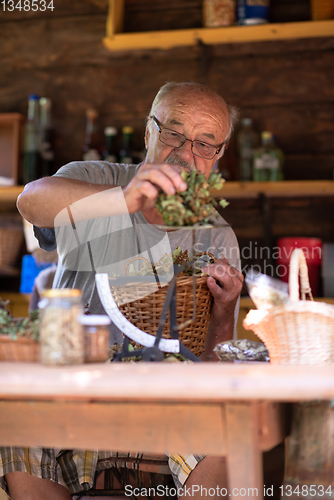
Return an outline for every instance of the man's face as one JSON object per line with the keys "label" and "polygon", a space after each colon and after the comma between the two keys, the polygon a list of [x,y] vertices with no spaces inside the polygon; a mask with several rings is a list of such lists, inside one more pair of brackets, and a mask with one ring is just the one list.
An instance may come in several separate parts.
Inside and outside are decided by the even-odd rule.
{"label": "man's face", "polygon": [[[218,148],[224,141],[228,131],[229,122],[227,108],[223,105],[217,106],[217,102],[206,96],[199,96],[191,92],[187,92],[176,90],[167,95],[154,110],[154,115],[162,127],[171,129],[184,135],[187,139],[202,141]],[[151,118],[146,128],[145,141],[147,152],[146,163],[169,163],[179,165],[187,170],[197,170],[208,177],[218,158],[222,156],[224,148],[210,160],[193,155],[191,142],[187,141],[179,148],[163,144],[159,139],[159,132]]]}

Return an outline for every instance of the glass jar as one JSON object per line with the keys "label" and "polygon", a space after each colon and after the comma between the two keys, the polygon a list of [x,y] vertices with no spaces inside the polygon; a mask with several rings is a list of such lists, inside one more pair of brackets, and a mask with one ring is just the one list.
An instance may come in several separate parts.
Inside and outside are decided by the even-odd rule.
{"label": "glass jar", "polygon": [[79,364],[84,362],[84,343],[83,330],[78,318],[83,312],[83,308],[81,302],[81,291],[76,289],[49,289],[42,293],[42,299],[39,303],[40,313],[40,333],[41,355],[41,362],[48,365],[60,365]]}
{"label": "glass jar", "polygon": [[111,322],[108,316],[102,315],[80,315],[79,321],[83,328],[85,347],[85,362],[102,362],[108,360],[109,350],[109,326]]}

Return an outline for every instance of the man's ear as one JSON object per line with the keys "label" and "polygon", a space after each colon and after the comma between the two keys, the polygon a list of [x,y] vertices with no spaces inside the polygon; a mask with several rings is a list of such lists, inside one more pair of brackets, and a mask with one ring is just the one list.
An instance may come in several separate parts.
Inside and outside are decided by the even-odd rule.
{"label": "man's ear", "polygon": [[144,139],[145,143],[145,147],[148,152],[148,146],[150,134],[149,127],[147,124],[146,126]]}
{"label": "man's ear", "polygon": [[227,146],[225,145],[227,144],[224,144],[221,149],[217,157],[217,160],[221,158],[223,155],[225,151]]}

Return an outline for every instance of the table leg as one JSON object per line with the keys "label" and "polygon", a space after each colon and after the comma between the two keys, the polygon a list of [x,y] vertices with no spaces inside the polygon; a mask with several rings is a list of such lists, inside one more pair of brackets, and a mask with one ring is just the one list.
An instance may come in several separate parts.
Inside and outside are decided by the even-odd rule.
{"label": "table leg", "polygon": [[258,500],[263,500],[263,478],[262,453],[259,447],[258,426],[258,412],[255,404],[249,403],[233,403],[225,405],[225,410],[227,429],[227,447],[228,449],[227,460],[229,491],[232,499],[242,499],[255,497]]}

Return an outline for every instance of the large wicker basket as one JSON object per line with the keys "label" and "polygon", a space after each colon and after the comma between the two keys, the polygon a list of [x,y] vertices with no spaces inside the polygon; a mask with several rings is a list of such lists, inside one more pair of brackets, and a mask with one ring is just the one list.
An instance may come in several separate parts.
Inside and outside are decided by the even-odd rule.
{"label": "large wicker basket", "polygon": [[[210,319],[210,312],[212,304],[212,296],[207,286],[207,276],[202,276],[196,277],[196,318],[192,322],[193,312],[193,276],[178,276],[177,281],[176,312],[178,326],[184,323],[187,323],[179,331],[179,338],[185,346],[189,348],[195,355],[200,355],[204,350]],[[123,315],[134,325],[149,334],[156,335],[161,314],[163,309],[168,287],[167,285],[156,290],[156,283],[130,283],[124,286],[111,286],[111,291],[115,301]],[[169,315],[169,311],[163,332],[163,338],[171,338],[169,332],[170,328]],[[142,297],[133,299],[135,286],[135,294]]]}
{"label": "large wicker basket", "polygon": [[[334,306],[324,303],[313,301],[309,284],[307,266],[304,255],[301,249],[295,249],[292,254],[290,262],[289,287],[290,300],[288,304],[267,310],[250,310],[243,322],[245,329],[252,330],[265,343],[270,355],[270,360],[272,364],[303,365],[321,365],[334,363]],[[302,300],[299,300],[299,276],[300,274]],[[308,294],[312,300],[305,300]]]}
{"label": "large wicker basket", "polygon": [[19,337],[17,340],[13,340],[9,335],[0,334],[0,361],[32,362],[38,362],[40,355],[40,345],[38,341],[31,339],[23,337]]}

